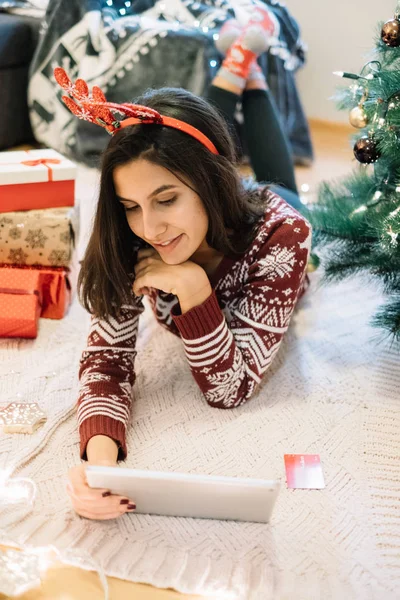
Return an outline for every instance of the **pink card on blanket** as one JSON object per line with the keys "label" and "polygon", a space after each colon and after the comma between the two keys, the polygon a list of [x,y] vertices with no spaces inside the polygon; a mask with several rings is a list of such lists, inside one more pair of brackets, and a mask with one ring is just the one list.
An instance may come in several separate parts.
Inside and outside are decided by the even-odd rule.
{"label": "pink card on blanket", "polygon": [[293,454],[286,454],[284,457],[286,471],[287,487],[293,489],[323,489],[325,486],[321,463],[319,455]]}

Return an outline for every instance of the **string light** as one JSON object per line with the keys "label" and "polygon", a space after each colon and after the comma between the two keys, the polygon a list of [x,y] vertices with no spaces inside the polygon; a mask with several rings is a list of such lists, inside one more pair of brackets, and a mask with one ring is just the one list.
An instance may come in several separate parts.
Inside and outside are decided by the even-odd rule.
{"label": "string light", "polygon": [[353,211],[351,214],[351,216],[364,212],[367,210],[367,206],[363,205]]}
{"label": "string light", "polygon": [[391,238],[391,242],[390,242],[393,247],[397,246],[398,237],[399,233],[397,231],[397,233],[393,231],[392,227],[389,227],[389,229],[387,232],[388,234]]}
{"label": "string light", "polygon": [[301,191],[306,193],[310,191],[310,187],[309,184],[302,184],[301,187]]}
{"label": "string light", "polygon": [[109,6],[112,6],[113,4],[113,0],[106,0],[106,4]]}
{"label": "string light", "polygon": [[123,16],[126,14],[126,9],[124,8],[120,8],[122,9],[119,9],[120,14]]}
{"label": "string light", "polygon": [[209,63],[212,68],[215,68],[217,65],[217,61],[215,60],[210,60],[210,63]]}

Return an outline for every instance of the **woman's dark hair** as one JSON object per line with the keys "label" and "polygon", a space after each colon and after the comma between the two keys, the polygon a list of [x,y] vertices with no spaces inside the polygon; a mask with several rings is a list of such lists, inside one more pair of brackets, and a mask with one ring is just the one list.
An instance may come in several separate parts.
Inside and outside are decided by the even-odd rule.
{"label": "woman's dark hair", "polygon": [[264,212],[265,200],[256,184],[242,181],[237,170],[237,159],[235,145],[223,117],[206,101],[183,89],[171,88],[163,88],[155,90],[149,90],[134,102],[153,108],[161,114],[187,122],[201,131],[214,143],[220,155],[214,155],[201,143],[187,134],[172,128],[148,124],[128,126],[114,134],[102,156],[100,194],[92,232],[81,267],[78,282],[79,300],[88,311],[100,318],[118,315],[123,304],[131,302],[131,288],[133,280],[133,271],[140,240],[129,227],[124,208],[117,199],[113,179],[113,172],[116,167],[141,158],[167,169],[181,179],[186,180],[201,198],[209,219],[209,228],[205,239],[211,247],[225,255],[239,255],[246,251],[254,237],[260,217]]}

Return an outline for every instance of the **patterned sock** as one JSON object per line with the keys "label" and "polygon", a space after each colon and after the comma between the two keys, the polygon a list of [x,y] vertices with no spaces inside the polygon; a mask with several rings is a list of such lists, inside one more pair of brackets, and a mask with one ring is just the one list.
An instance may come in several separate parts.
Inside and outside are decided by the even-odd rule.
{"label": "patterned sock", "polygon": [[274,34],[275,30],[275,26],[266,7],[264,8],[257,6],[252,9],[250,13],[250,18],[247,26],[258,25],[262,27],[268,37]]}
{"label": "patterned sock", "polygon": [[243,29],[237,20],[233,19],[229,19],[224,23],[219,32],[219,37],[215,42],[215,46],[221,54],[225,56],[229,49],[233,44],[239,37]]}
{"label": "patterned sock", "polygon": [[241,88],[244,88],[246,81],[248,77],[251,65],[259,55],[267,50],[268,46],[268,40],[263,28],[258,25],[248,25],[245,29],[229,49],[225,59],[222,64],[218,74],[223,77],[228,81]]}
{"label": "patterned sock", "polygon": [[264,80],[266,79],[264,73],[261,68],[257,61],[258,60],[254,60],[250,67],[248,78],[249,81],[260,80]]}
{"label": "patterned sock", "polygon": [[[221,54],[226,55],[229,49],[242,33],[243,29],[240,24],[236,19],[228,19],[220,29],[219,36],[215,43],[216,47]],[[265,80],[265,77],[261,68],[255,59],[250,66],[248,79],[253,81],[256,80]]]}

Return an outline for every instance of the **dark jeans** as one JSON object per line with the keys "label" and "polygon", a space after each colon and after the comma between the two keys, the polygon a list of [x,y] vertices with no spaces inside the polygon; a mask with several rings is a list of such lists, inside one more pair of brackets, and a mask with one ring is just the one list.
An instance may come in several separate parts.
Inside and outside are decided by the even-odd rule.
{"label": "dark jeans", "polygon": [[[242,95],[242,105],[244,121],[244,128],[250,161],[257,181],[271,184],[271,189],[282,197],[297,210],[301,210],[302,206],[297,191],[294,172],[294,167],[289,144],[280,121],[280,117],[270,92],[259,89],[244,91]],[[234,116],[237,104],[240,99],[238,95],[215,86],[211,85],[208,94],[208,99],[219,111],[224,116],[233,133],[234,129]]]}

